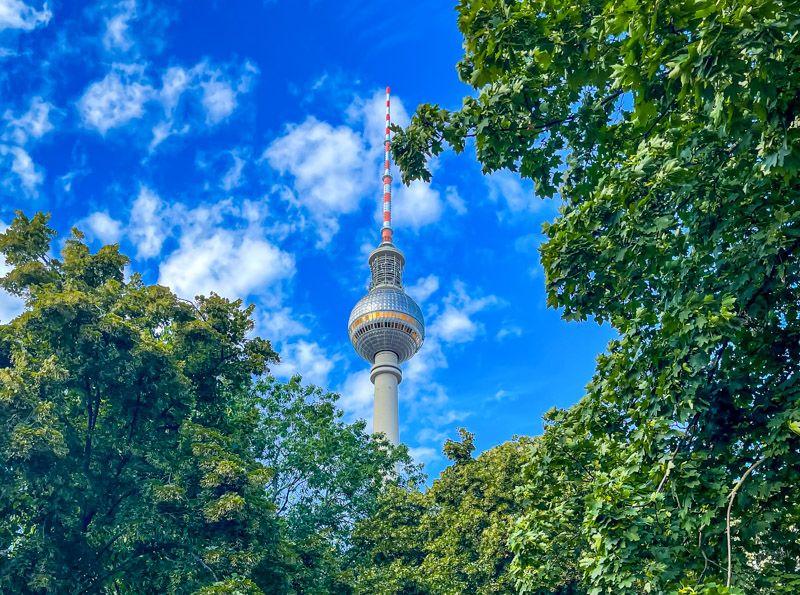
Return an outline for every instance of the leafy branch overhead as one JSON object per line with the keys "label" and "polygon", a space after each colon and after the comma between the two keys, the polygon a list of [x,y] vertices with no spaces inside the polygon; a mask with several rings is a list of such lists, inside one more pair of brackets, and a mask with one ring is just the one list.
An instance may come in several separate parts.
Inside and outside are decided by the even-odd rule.
{"label": "leafy branch overhead", "polygon": [[605,175],[604,165],[621,162],[638,153],[650,153],[652,141],[671,130],[689,132],[692,137],[705,131],[737,151],[753,151],[763,172],[792,176],[799,164],[796,154],[798,103],[791,83],[795,73],[796,8],[789,2],[675,2],[665,3],[529,1],[493,0],[461,0],[458,23],[464,38],[465,55],[456,68],[462,80],[477,90],[455,111],[428,104],[420,106],[405,131],[395,126],[394,155],[406,181],[431,178],[426,159],[439,154],[448,146],[461,153],[468,138],[474,138],[476,156],[486,173],[507,167],[536,182],[538,194],[551,197],[564,182],[566,192],[592,190]]}

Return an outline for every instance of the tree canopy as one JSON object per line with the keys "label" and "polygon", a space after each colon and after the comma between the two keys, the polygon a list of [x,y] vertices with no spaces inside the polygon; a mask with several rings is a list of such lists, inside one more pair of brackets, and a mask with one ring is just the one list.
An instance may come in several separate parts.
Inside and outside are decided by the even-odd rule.
{"label": "tree canopy", "polygon": [[522,509],[514,489],[521,483],[521,470],[530,439],[524,438],[504,443],[473,458],[473,435],[461,428],[461,441],[448,440],[443,449],[451,463],[424,493],[394,488],[381,495],[377,512],[359,524],[353,537],[360,556],[356,584],[358,593],[380,595],[409,594],[452,595],[472,593],[484,595],[514,592],[514,578],[509,569],[512,558],[507,542],[512,525]]}
{"label": "tree canopy", "polygon": [[349,425],[342,421],[343,412],[336,407],[338,395],[313,386],[302,386],[298,376],[281,384],[271,377],[257,384],[261,407],[260,433],[265,439],[262,461],[273,471],[266,489],[282,524],[286,540],[285,555],[291,592],[308,594],[351,593],[356,578],[351,570],[360,549],[354,545],[352,536],[357,523],[373,517],[379,510],[381,493],[391,487],[404,492],[417,489],[423,480],[420,468],[411,464],[406,447],[392,448],[383,440],[374,439],[367,431],[363,419]]}
{"label": "tree canopy", "polygon": [[[513,539],[519,585],[527,593],[577,578],[590,592],[671,592],[682,588],[715,591],[720,585],[749,592],[792,592],[799,582],[800,438],[794,431],[800,418],[798,289],[800,234],[800,83],[799,4],[780,0],[679,0],[675,2],[462,0],[457,9],[466,52],[457,69],[462,80],[477,89],[455,112],[431,104],[419,107],[408,128],[395,136],[395,156],[406,180],[431,178],[425,162],[449,146],[458,151],[473,146],[485,172],[506,168],[534,181],[539,197],[560,196],[560,214],[544,228],[547,239],[541,248],[549,305],[561,309],[564,318],[612,323],[619,334],[598,361],[596,374],[579,406],[555,415],[527,470],[523,490],[528,502]],[[547,487],[557,479],[565,485],[560,494]],[[568,563],[561,545],[576,555]]]}
{"label": "tree canopy", "polygon": [[13,268],[0,282],[5,289],[25,298],[28,310],[2,329],[2,366],[0,373],[1,526],[0,582],[4,591],[90,593],[110,589],[128,591],[192,592],[203,586],[232,581],[246,589],[252,578],[261,583],[278,564],[276,517],[264,489],[271,471],[257,460],[254,440],[259,415],[248,389],[251,375],[263,374],[277,358],[267,341],[247,338],[251,309],[215,296],[200,299],[196,306],[179,300],[167,288],[145,285],[136,274],[126,282],[123,270],[128,261],[113,245],[91,254],[77,230],[66,242],[60,260],[48,255],[54,234],[43,214],[29,219],[20,213],[0,239],[0,250]]}

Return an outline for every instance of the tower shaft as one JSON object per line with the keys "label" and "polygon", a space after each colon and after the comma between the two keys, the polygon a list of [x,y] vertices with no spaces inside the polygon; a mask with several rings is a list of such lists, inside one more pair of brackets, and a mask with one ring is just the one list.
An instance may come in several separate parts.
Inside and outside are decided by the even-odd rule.
{"label": "tower shaft", "polygon": [[375,355],[375,362],[371,370],[370,378],[374,385],[373,433],[383,433],[391,444],[399,446],[399,418],[398,385],[402,379],[402,371],[398,364],[398,358],[396,354],[390,351],[382,351]]}

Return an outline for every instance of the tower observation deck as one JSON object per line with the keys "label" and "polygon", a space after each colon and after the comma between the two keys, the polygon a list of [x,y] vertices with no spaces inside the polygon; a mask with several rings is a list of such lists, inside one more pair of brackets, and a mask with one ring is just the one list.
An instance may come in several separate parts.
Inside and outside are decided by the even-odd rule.
{"label": "tower observation deck", "polygon": [[423,316],[420,308],[412,298],[404,292],[402,280],[405,259],[403,253],[393,245],[393,231],[391,223],[390,127],[390,89],[386,88],[386,112],[383,215],[383,225],[381,229],[381,243],[370,255],[368,260],[372,275],[368,293],[353,308],[348,321],[348,331],[351,342],[357,353],[372,365],[370,378],[375,387],[373,427],[373,433],[383,433],[392,444],[399,445],[399,418],[398,385],[402,380],[401,364],[415,355],[422,345],[425,333]]}

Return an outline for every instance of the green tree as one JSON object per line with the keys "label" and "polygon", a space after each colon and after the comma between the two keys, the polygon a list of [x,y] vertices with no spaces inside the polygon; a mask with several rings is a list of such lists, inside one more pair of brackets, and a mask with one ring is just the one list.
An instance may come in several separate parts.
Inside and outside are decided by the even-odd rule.
{"label": "green tree", "polygon": [[277,357],[266,340],[250,337],[252,308],[217,297],[199,298],[196,305],[179,299],[165,287],[145,285],[137,274],[126,280],[123,272],[128,260],[112,245],[91,253],[75,229],[57,259],[49,255],[54,233],[43,214],[29,219],[20,212],[0,239],[0,251],[12,269],[0,281],[0,286],[26,300],[27,310],[0,330],[0,591],[11,593],[144,593],[279,592],[285,583],[278,548],[279,526],[267,489],[272,476],[261,460],[259,400],[252,395],[251,376],[264,374]]}
{"label": "green tree", "polygon": [[351,536],[356,523],[377,513],[379,495],[391,486],[417,487],[422,479],[420,468],[412,464],[406,446],[395,448],[383,440],[373,438],[367,431],[363,419],[351,424],[343,422],[343,412],[337,408],[338,395],[313,386],[302,386],[298,376],[285,383],[268,378],[256,385],[263,414],[258,430],[264,445],[261,460],[274,472],[266,489],[277,510],[286,540],[284,555],[293,592],[309,594],[348,593],[352,591],[352,560],[356,553]]}
{"label": "green tree", "polygon": [[447,441],[443,450],[452,463],[425,493],[396,487],[382,494],[380,508],[373,517],[359,524],[354,540],[364,556],[357,570],[357,593],[390,595],[433,594],[437,595],[478,594],[485,595],[513,592],[513,578],[508,570],[512,557],[507,544],[512,523],[522,510],[514,489],[521,481],[521,469],[531,440],[522,438],[500,445],[473,459],[473,435],[461,429],[461,441]]}
{"label": "green tree", "polygon": [[[534,181],[539,196],[561,195],[560,215],[544,229],[549,240],[540,248],[550,306],[562,309],[565,319],[609,321],[620,334],[602,357],[582,403],[562,417],[563,430],[577,433],[595,457],[591,474],[543,451],[543,464],[558,477],[578,481],[552,509],[554,527],[577,521],[576,559],[564,567],[565,577],[579,568],[582,583],[594,594],[741,589],[754,593],[794,592],[798,588],[800,549],[800,439],[792,430],[800,419],[800,321],[798,311],[800,227],[800,54],[797,36],[800,8],[795,0],[679,0],[668,2],[529,0],[461,0],[457,12],[466,50],[458,74],[478,91],[456,112],[429,105],[419,107],[408,128],[395,136],[395,155],[406,180],[430,177],[425,160],[450,146],[459,152],[471,141],[485,172],[506,168]],[[533,538],[550,532],[528,487],[529,506],[515,538],[516,570],[522,590],[534,591],[556,580],[540,568],[559,553]],[[526,486],[540,485],[536,460],[526,472]]]}

